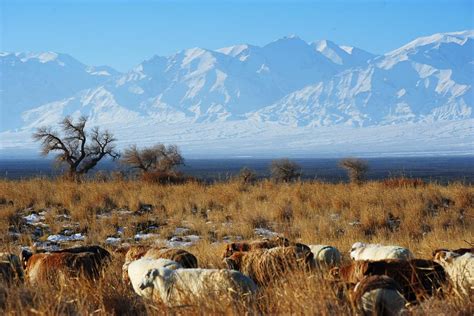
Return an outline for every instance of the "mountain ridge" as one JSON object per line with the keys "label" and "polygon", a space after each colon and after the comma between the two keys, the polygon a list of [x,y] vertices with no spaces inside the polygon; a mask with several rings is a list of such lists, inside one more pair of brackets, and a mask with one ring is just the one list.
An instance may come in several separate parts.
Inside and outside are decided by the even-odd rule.
{"label": "mountain ridge", "polygon": [[[155,124],[180,124],[192,130],[208,125],[223,128],[225,122],[243,122],[236,125],[250,130],[241,130],[235,137],[256,133],[266,128],[314,128],[346,126],[355,128],[413,123],[434,124],[445,121],[471,120],[473,116],[474,96],[472,90],[474,67],[474,30],[440,33],[418,38],[383,55],[375,55],[356,47],[340,45],[328,40],[307,42],[296,36],[286,36],[262,46],[240,44],[213,50],[196,47],[182,50],[169,56],[153,56],[123,74],[107,66],[96,67],[84,65],[69,55],[51,52],[35,53],[0,53],[2,114],[0,137],[8,130],[31,130],[38,126],[55,124],[66,115],[88,115],[92,124],[121,128],[133,126],[140,122],[149,122]],[[25,94],[35,101],[20,97]]]}

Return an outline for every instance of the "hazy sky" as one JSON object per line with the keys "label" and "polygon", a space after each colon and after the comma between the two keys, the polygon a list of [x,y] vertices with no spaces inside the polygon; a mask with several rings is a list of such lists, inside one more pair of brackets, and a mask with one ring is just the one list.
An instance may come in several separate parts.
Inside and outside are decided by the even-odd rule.
{"label": "hazy sky", "polygon": [[68,53],[88,65],[109,65],[124,71],[154,55],[168,55],[185,48],[196,47],[215,49],[240,43],[262,45],[287,35],[295,34],[309,42],[320,39],[330,39],[339,44],[356,46],[374,53],[384,53],[400,46],[417,37],[440,32],[456,31],[474,28],[474,0],[451,0],[361,1],[305,1],[301,0],[275,1],[266,0],[256,1],[183,1],[144,1],[102,0],[24,1],[0,0],[0,50],[5,51],[54,51]]}

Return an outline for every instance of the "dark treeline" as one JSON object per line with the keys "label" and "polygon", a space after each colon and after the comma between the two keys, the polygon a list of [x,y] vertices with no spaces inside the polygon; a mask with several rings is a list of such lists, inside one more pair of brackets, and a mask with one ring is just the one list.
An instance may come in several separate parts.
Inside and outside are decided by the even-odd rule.
{"label": "dark treeline", "polygon": [[[394,158],[369,158],[365,159],[370,167],[367,173],[368,180],[379,180],[391,177],[405,176],[412,178],[420,178],[426,181],[436,181],[442,183],[460,181],[470,184],[474,184],[474,157],[398,157]],[[270,166],[272,159],[239,158],[241,159],[186,159],[185,165],[177,168],[184,173],[207,182],[226,180],[239,174],[242,168],[247,167],[255,172],[258,178],[265,178],[270,177]],[[15,179],[38,177],[54,177],[61,174],[61,169],[55,168],[51,159],[1,159],[0,164],[0,178]],[[297,163],[301,168],[301,180],[318,180],[330,182],[348,181],[347,172],[338,166],[340,159],[336,158],[308,158],[300,159],[296,158],[291,160]],[[125,167],[114,161],[107,160],[99,163],[89,177],[93,177],[97,171],[109,173],[119,171],[129,172]]]}

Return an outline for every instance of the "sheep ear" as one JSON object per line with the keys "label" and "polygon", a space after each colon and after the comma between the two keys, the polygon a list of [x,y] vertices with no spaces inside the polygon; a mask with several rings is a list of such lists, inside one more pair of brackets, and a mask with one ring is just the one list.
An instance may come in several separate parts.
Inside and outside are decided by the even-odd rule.
{"label": "sheep ear", "polygon": [[433,258],[437,258],[437,255],[441,252],[448,251],[445,249],[437,249],[433,251],[432,254]]}
{"label": "sheep ear", "polygon": [[143,290],[148,287],[152,285],[155,278],[162,278],[162,277],[159,273],[158,269],[150,269],[145,275],[139,286],[140,289]]}
{"label": "sheep ear", "polygon": [[435,260],[440,261],[450,262],[454,259],[455,255],[454,257],[451,252],[446,251],[442,250],[443,251],[438,251],[435,256]]}
{"label": "sheep ear", "polygon": [[151,275],[153,278],[159,277],[162,278],[158,269],[153,269]]}
{"label": "sheep ear", "polygon": [[151,269],[146,273],[145,278],[148,279],[152,278],[152,279],[160,276],[158,269],[154,268],[156,269]]}
{"label": "sheep ear", "polygon": [[444,260],[446,254],[445,251],[439,251],[437,252],[436,252],[434,256],[434,260],[438,261],[443,260]]}

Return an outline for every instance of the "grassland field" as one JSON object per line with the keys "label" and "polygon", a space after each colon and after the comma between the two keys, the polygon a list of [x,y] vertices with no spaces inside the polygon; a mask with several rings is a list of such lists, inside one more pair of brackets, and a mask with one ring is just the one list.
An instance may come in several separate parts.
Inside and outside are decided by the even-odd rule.
{"label": "grassland field", "polygon": [[[409,181],[370,181],[360,185],[311,181],[286,183],[276,183],[266,179],[250,185],[237,180],[211,184],[192,182],[179,185],[161,185],[136,180],[90,181],[78,183],[60,179],[0,180],[0,251],[19,253],[22,246],[59,247],[82,244],[100,244],[112,252],[113,260],[102,279],[95,283],[73,280],[57,288],[24,284],[1,289],[0,294],[0,306],[5,314],[25,315],[146,314],[270,314],[349,315],[356,312],[347,300],[341,300],[325,282],[325,276],[317,273],[296,273],[285,279],[259,291],[256,301],[249,307],[239,303],[230,306],[211,299],[198,305],[170,309],[159,303],[143,300],[121,281],[123,255],[113,251],[123,243],[161,244],[183,246],[198,258],[200,267],[224,267],[221,256],[226,241],[251,240],[276,233],[292,240],[308,244],[328,244],[337,247],[348,261],[349,246],[358,241],[400,245],[409,248],[418,258],[431,258],[431,251],[437,248],[460,248],[474,242],[474,187],[456,182],[445,185],[434,183],[415,184]],[[415,315],[472,315],[474,311],[474,299],[447,295],[444,299],[434,298],[411,307],[410,312]],[[81,238],[55,239],[49,236],[77,236]]]}

